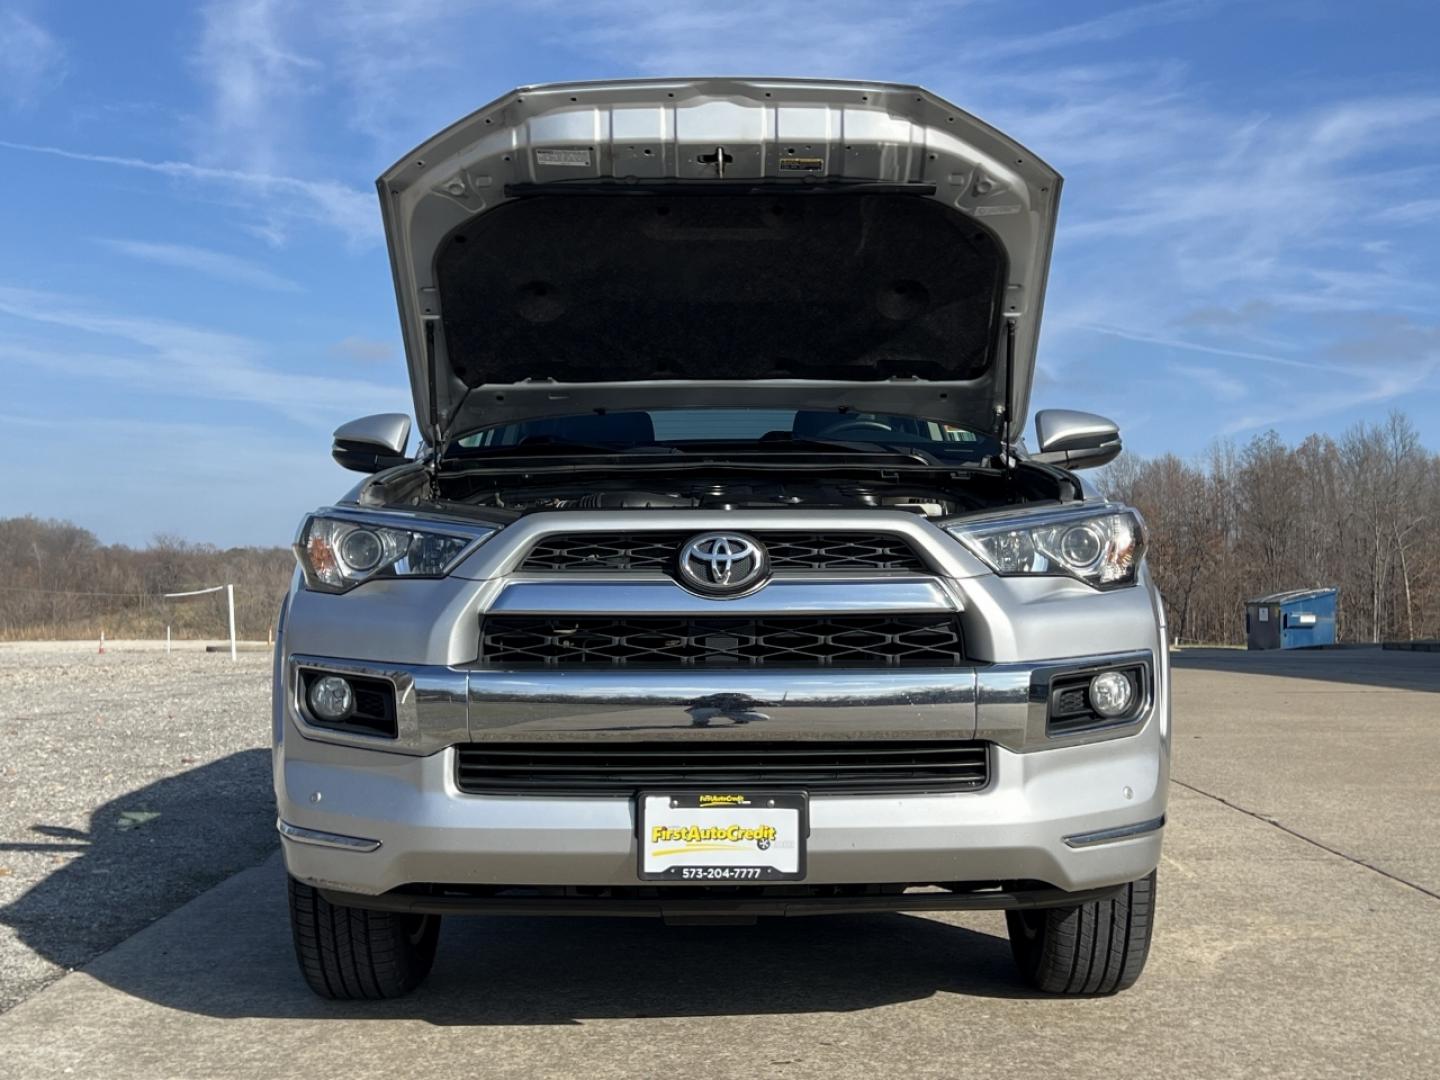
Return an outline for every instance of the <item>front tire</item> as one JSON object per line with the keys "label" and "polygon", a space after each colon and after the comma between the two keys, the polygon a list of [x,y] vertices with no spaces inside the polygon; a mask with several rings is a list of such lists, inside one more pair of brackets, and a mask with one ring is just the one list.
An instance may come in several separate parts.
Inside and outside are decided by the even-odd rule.
{"label": "front tire", "polygon": [[294,946],[301,971],[310,988],[320,997],[343,1000],[392,998],[402,996],[419,986],[431,969],[437,947],[440,917],[375,911],[330,904],[316,889],[291,877],[289,881],[289,906]]}
{"label": "front tire", "polygon": [[1076,996],[1109,995],[1128,988],[1139,978],[1147,959],[1152,933],[1157,873],[1153,871],[1146,877],[1127,885],[1114,897],[1067,907],[1007,911],[1007,922],[1013,955],[1023,977],[1035,988],[1048,993]]}

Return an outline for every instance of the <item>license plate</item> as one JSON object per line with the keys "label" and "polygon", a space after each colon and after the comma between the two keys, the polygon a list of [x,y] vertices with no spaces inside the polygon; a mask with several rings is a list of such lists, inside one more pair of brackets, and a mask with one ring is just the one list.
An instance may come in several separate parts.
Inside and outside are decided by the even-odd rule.
{"label": "license plate", "polygon": [[803,792],[771,793],[717,791],[700,793],[641,793],[639,800],[639,877],[643,880],[740,883],[802,880],[805,873],[805,843],[808,830],[807,797]]}

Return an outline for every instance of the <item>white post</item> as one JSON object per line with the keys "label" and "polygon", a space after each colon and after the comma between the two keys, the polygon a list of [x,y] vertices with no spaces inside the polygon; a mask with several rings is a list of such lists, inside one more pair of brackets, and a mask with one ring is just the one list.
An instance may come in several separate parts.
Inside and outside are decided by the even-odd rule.
{"label": "white post", "polygon": [[234,601],[233,584],[227,584],[228,615],[230,646],[230,651],[232,662],[237,660]]}
{"label": "white post", "polygon": [[171,651],[171,626],[167,623],[166,630],[166,655],[170,655]]}

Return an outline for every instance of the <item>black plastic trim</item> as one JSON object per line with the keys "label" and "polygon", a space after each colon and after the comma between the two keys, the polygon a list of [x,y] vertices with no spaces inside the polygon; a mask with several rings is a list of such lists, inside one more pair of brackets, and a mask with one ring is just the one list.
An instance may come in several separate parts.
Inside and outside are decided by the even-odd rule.
{"label": "black plastic trim", "polygon": [[631,796],[643,790],[686,791],[725,788],[801,790],[817,794],[937,794],[981,791],[988,786],[991,774],[990,744],[972,740],[944,742],[912,741],[779,742],[769,741],[712,740],[707,742],[470,743],[455,747],[455,783],[465,794]]}
{"label": "black plastic trim", "polygon": [[[794,916],[940,911],[1015,910],[1070,906],[1112,898],[1126,887],[1122,885],[1073,892],[1051,887],[1011,890],[999,889],[968,892],[924,892],[863,895],[775,896],[742,892],[743,886],[716,896],[691,896],[677,891],[674,897],[651,895],[573,896],[503,894],[523,887],[495,886],[496,895],[442,895],[395,891],[375,896],[320,889],[321,895],[332,904],[369,910],[439,915],[657,917],[717,917]],[[662,885],[656,892],[682,888]]]}
{"label": "black plastic trim", "polygon": [[764,180],[656,181],[603,180],[532,182],[508,184],[503,187],[506,198],[563,195],[597,195],[612,196],[618,194],[662,196],[712,195],[784,195],[869,194],[932,196],[938,191],[936,185],[922,182],[891,183],[887,182],[780,178]]}
{"label": "black plastic trim", "polygon": [[[1057,673],[1051,676],[1044,691],[1046,704],[1046,734],[1053,737],[1061,737],[1107,727],[1131,724],[1150,707],[1151,693],[1149,666],[1143,663],[1123,663],[1099,668],[1089,667],[1082,671]],[[1111,717],[1102,716],[1090,707],[1088,689],[1089,681],[1101,670],[1116,670],[1130,678],[1135,689],[1135,702],[1126,713]],[[1079,705],[1074,704],[1074,696],[1079,695]]]}
{"label": "black plastic trim", "polygon": [[[393,739],[398,738],[398,717],[394,684],[385,679],[358,676],[347,673],[302,667],[299,671],[299,703],[306,723],[317,728]],[[312,680],[331,675],[343,678],[350,683],[356,700],[356,708],[349,718],[342,721],[329,721],[317,717],[310,708],[308,694]],[[362,694],[367,707],[361,710]]]}

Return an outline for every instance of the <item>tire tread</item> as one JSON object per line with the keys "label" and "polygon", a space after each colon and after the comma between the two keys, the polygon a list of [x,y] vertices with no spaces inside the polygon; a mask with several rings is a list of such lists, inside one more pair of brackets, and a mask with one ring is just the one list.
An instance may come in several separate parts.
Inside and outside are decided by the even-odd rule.
{"label": "tire tread", "polygon": [[329,903],[314,887],[289,878],[289,905],[294,945],[299,968],[309,987],[320,997],[346,1000],[394,998],[410,992],[424,979],[432,965],[437,946],[439,919],[431,915],[422,923],[418,939],[412,940],[410,920],[400,914],[345,907]]}
{"label": "tire tread", "polygon": [[1029,913],[1007,912],[1007,919],[1014,956],[1023,976],[1036,988],[1049,993],[1077,996],[1104,996],[1129,988],[1139,977],[1147,960],[1151,939],[1157,875],[1152,873],[1123,887],[1114,897],[1068,907],[1051,908]]}

